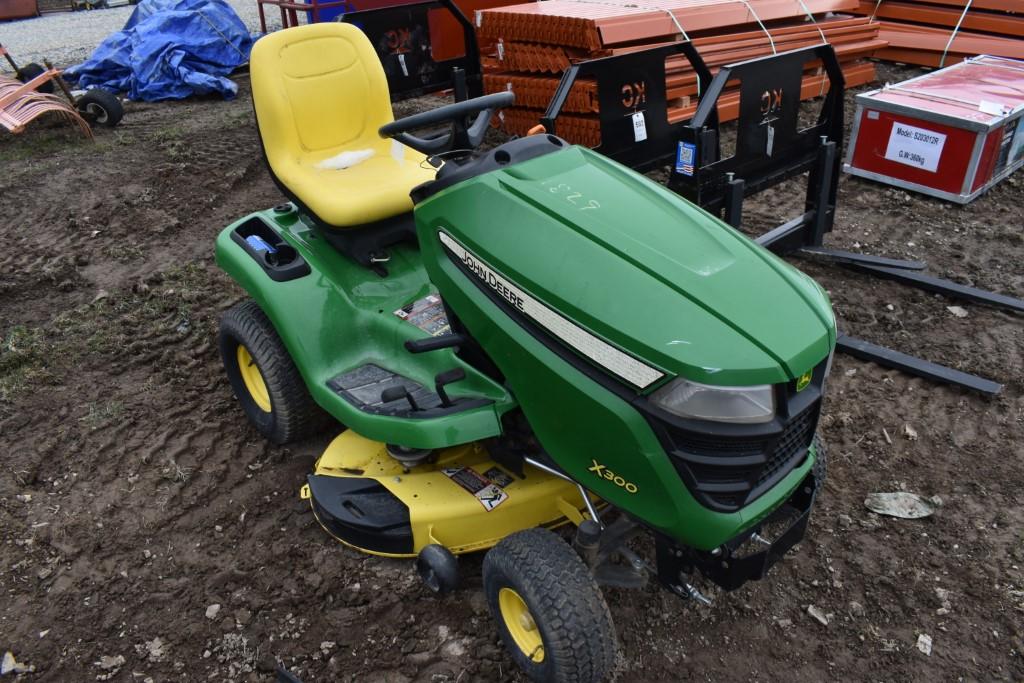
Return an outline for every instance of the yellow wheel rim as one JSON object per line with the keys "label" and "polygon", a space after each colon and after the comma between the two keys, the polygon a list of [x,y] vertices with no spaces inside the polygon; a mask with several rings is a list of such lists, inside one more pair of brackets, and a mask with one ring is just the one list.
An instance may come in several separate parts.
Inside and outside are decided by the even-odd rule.
{"label": "yellow wheel rim", "polygon": [[510,588],[502,588],[499,593],[498,600],[501,616],[506,627],[516,644],[527,658],[536,663],[542,662],[544,658],[544,650],[543,643],[539,629],[522,597],[514,590]]}
{"label": "yellow wheel rim", "polygon": [[258,407],[264,412],[271,413],[271,404],[269,394],[263,377],[253,358],[244,345],[239,344],[237,348],[237,361],[243,382],[249,394]]}

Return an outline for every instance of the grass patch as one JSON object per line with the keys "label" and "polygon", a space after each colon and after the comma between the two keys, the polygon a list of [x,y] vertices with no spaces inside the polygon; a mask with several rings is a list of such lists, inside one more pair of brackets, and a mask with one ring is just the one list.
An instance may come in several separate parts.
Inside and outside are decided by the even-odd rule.
{"label": "grass patch", "polygon": [[119,401],[111,401],[109,402],[93,402],[88,404],[88,410],[85,416],[79,419],[90,431],[94,431],[105,424],[120,417],[124,412],[124,404]]}
{"label": "grass patch", "polygon": [[0,402],[10,401],[13,396],[33,384],[33,382],[46,374],[46,361],[49,354],[49,349],[41,330],[29,328],[23,325],[16,325],[3,338],[0,344]]}
{"label": "grass patch", "polygon": [[6,135],[7,139],[0,146],[0,163],[24,161],[36,158],[49,158],[64,152],[70,151],[92,155],[101,154],[110,150],[112,146],[108,141],[96,142],[84,138],[78,128],[62,123],[40,123],[38,120],[29,124],[23,133],[15,135]]}

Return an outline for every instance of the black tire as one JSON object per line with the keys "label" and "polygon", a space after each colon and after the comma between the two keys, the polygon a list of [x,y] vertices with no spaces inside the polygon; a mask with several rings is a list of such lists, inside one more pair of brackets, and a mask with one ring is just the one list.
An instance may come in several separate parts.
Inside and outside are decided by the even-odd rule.
{"label": "black tire", "polygon": [[813,441],[813,445],[816,455],[816,460],[812,468],[812,472],[815,482],[817,491],[820,492],[824,486],[827,476],[827,449],[819,434],[815,434]]}
{"label": "black tire", "polygon": [[106,127],[115,127],[123,117],[123,105],[116,95],[106,90],[95,88],[89,90],[76,101],[76,107],[81,115],[92,123]]}
{"label": "black tire", "polygon": [[[502,640],[516,663],[531,680],[546,683],[596,683],[606,678],[612,670],[618,649],[616,635],[607,604],[591,573],[575,551],[557,535],[549,530],[535,528],[514,533],[502,540],[486,554],[483,565],[484,589],[490,610],[497,623]],[[507,618],[518,613],[509,607],[517,597],[527,610],[526,620],[521,619],[527,639],[539,636],[541,643],[529,652],[524,650],[510,630]],[[503,589],[510,589],[512,594],[503,594]]]}
{"label": "black tire", "polygon": [[[278,445],[313,436],[327,424],[327,414],[313,401],[301,376],[270,321],[254,300],[247,300],[229,309],[221,318],[218,344],[225,369],[233,390],[248,418],[265,437]],[[254,364],[265,391],[256,396],[243,377],[240,346],[248,354],[250,367]]]}
{"label": "black tire", "polygon": [[429,544],[422,549],[417,556],[416,565],[417,572],[429,590],[440,597],[453,592],[459,585],[459,570],[457,558],[444,546],[437,544]]}
{"label": "black tire", "polygon": [[[30,63],[17,70],[16,78],[23,83],[25,83],[35,78],[46,71],[44,67],[37,63]],[[51,94],[54,92],[54,84],[51,79],[37,88],[37,91],[42,93]]]}

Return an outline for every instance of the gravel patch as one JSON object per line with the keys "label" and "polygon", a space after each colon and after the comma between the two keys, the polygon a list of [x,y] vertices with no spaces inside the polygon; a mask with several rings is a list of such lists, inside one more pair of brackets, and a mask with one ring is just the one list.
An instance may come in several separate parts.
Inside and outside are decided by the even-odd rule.
{"label": "gravel patch", "polygon": [[[133,11],[134,6],[122,6],[113,8],[88,11],[50,13],[36,18],[0,23],[0,41],[10,52],[19,65],[48,59],[56,66],[64,68],[84,61],[108,35],[121,29]],[[259,20],[256,0],[227,0],[252,33],[259,32]],[[275,30],[281,27],[279,13],[270,5],[266,10],[268,30]],[[9,71],[9,65],[0,58],[0,71]]]}

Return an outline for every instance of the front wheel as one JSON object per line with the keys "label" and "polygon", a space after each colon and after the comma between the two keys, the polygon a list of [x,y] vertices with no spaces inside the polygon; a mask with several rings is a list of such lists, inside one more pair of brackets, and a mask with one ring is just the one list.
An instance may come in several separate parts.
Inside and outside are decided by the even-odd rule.
{"label": "front wheel", "polygon": [[816,458],[814,465],[812,467],[812,473],[814,477],[816,490],[820,491],[824,486],[827,476],[827,451],[824,442],[818,434],[815,434],[813,442]]}
{"label": "front wheel", "polygon": [[282,444],[314,435],[326,423],[326,414],[312,399],[299,372],[271,323],[255,301],[247,300],[226,311],[221,320],[218,342],[223,364],[232,387],[243,409],[250,420],[263,435],[276,444]]}
{"label": "front wheel", "polygon": [[490,610],[497,623],[502,640],[516,663],[531,680],[546,683],[596,683],[606,678],[613,667],[617,650],[616,636],[610,613],[604,598],[591,573],[575,551],[550,530],[535,528],[514,533],[500,541],[485,557],[483,565],[484,589]]}

